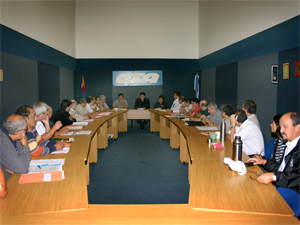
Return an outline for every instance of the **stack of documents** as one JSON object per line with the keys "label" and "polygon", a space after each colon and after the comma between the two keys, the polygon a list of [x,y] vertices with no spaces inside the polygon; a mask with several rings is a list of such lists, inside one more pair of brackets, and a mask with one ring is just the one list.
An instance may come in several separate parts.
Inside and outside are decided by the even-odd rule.
{"label": "stack of documents", "polygon": [[196,126],[197,129],[203,131],[218,131],[219,129],[215,127],[211,126]]}
{"label": "stack of documents", "polygon": [[113,112],[102,112],[97,115],[105,116],[109,115]]}
{"label": "stack of documents", "polygon": [[79,130],[83,128],[83,126],[67,126],[69,130]]}
{"label": "stack of documents", "polygon": [[73,132],[69,132],[65,134],[59,134],[62,136],[79,135],[88,135],[93,131],[88,130],[84,130],[84,131]]}
{"label": "stack of documents", "polygon": [[65,159],[50,159],[48,160],[31,160],[28,171],[26,174],[22,174],[19,181],[20,184],[29,183],[41,182],[60,181],[66,178],[64,176],[64,170],[63,172],[62,167],[63,163],[64,165]]}
{"label": "stack of documents", "polygon": [[72,126],[73,125],[88,125],[88,122],[73,122]]}
{"label": "stack of documents", "polygon": [[82,121],[84,122],[91,122],[95,119],[86,119],[84,120]]}

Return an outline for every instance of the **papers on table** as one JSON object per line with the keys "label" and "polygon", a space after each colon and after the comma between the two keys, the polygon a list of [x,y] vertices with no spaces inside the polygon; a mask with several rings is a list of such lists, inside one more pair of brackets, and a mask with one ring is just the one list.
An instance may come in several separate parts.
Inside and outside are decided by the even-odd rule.
{"label": "papers on table", "polygon": [[59,134],[62,136],[79,135],[88,135],[93,131],[88,130],[84,130],[84,131],[73,132],[69,132],[65,134]]}
{"label": "papers on table", "polygon": [[97,115],[97,116],[94,117],[96,118],[101,118],[102,116],[101,115]]}
{"label": "papers on table", "polygon": [[189,118],[182,118],[183,121],[189,121],[191,119]]}
{"label": "papers on table", "polygon": [[88,122],[73,122],[72,126],[73,125],[88,125]]}
{"label": "papers on table", "polygon": [[119,110],[128,110],[125,108],[119,108]]}
{"label": "papers on table", "polygon": [[26,174],[22,174],[19,181],[20,184],[27,183],[43,182],[58,181],[65,179],[64,174],[64,170],[63,172],[62,167],[63,163],[64,165],[65,159],[46,159],[42,160],[31,160],[28,171]]}
{"label": "papers on table", "polygon": [[111,114],[113,112],[102,112],[97,115],[106,116],[107,116]]}
{"label": "papers on table", "polygon": [[168,111],[166,109],[162,109],[158,111],[164,112]]}
{"label": "papers on table", "polygon": [[61,150],[58,150],[51,153],[52,154],[65,154],[69,152],[70,148],[71,147],[65,147]]}
{"label": "papers on table", "polygon": [[69,130],[79,130],[83,128],[83,126],[67,126]]}
{"label": "papers on table", "polygon": [[197,129],[203,131],[218,131],[219,129],[215,127],[211,126],[196,126]]}
{"label": "papers on table", "polygon": [[86,119],[84,120],[82,121],[84,122],[91,122],[95,119]]}
{"label": "papers on table", "polygon": [[137,110],[146,110],[143,108],[137,108]]}

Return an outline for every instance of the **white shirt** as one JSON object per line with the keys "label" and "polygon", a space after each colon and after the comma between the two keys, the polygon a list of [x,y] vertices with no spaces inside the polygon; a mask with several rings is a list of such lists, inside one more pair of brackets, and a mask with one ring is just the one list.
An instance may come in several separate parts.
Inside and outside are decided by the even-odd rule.
{"label": "white shirt", "polygon": [[285,150],[283,159],[281,164],[278,170],[278,171],[283,172],[285,168],[286,164],[285,163],[285,157],[294,149],[297,144],[299,140],[300,136],[298,137],[291,142],[287,142],[286,145],[287,146]]}
{"label": "white shirt", "polygon": [[263,136],[260,130],[257,125],[256,125],[251,121],[248,120],[244,121],[240,127],[239,131],[236,132],[235,136],[241,136],[241,139],[243,143],[243,150],[245,154],[249,155],[260,154],[264,157],[264,143]]}
{"label": "white shirt", "polygon": [[44,125],[41,121],[37,121],[36,127],[35,127],[39,135],[41,135],[41,136],[46,133],[46,129]]}
{"label": "white shirt", "polygon": [[181,105],[183,104],[178,104],[177,106],[173,108],[173,113],[179,113],[180,111]]}
{"label": "white shirt", "polygon": [[252,121],[253,123],[257,125],[259,129],[261,129],[260,126],[260,124],[256,115],[257,114],[251,114],[248,118],[248,120]]}
{"label": "white shirt", "polygon": [[93,113],[93,110],[90,104],[87,103],[85,108],[86,108],[89,113]]}
{"label": "white shirt", "polygon": [[178,97],[177,99],[175,99],[173,103],[171,108],[169,109],[171,110],[175,110],[173,109],[178,107],[179,104],[180,106],[179,99]]}

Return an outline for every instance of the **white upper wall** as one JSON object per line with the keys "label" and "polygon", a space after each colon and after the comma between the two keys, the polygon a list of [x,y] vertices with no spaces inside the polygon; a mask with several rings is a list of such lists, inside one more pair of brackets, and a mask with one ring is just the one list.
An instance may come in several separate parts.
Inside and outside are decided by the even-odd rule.
{"label": "white upper wall", "polygon": [[262,31],[294,17],[300,14],[300,1],[290,1],[286,0],[284,1],[199,1],[199,58],[214,52]]}
{"label": "white upper wall", "polygon": [[198,20],[198,1],[76,1],[76,58],[183,58],[189,58],[194,59],[198,58],[198,27],[199,29]]}
{"label": "white upper wall", "polygon": [[47,45],[75,58],[75,1],[5,1],[1,0],[1,23],[6,26],[21,33]]}

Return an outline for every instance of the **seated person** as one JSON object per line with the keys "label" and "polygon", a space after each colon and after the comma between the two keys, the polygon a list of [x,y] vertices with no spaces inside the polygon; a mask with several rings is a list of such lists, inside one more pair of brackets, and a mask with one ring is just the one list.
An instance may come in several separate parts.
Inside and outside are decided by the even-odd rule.
{"label": "seated person", "polygon": [[280,131],[283,139],[283,143],[286,143],[286,146],[282,160],[278,169],[276,164],[273,169],[272,167],[272,172],[264,173],[257,178],[258,183],[267,184],[273,182],[277,188],[286,188],[290,195],[292,194],[295,198],[291,198],[283,196],[289,205],[299,204],[300,184],[300,160],[299,162],[300,154],[300,115],[294,112],[290,112],[283,115],[280,119]]}
{"label": "seated person", "polygon": [[73,124],[73,122],[76,122],[76,119],[74,118],[69,114],[71,102],[69,99],[63,99],[61,103],[61,109],[58,110],[58,111],[54,117],[54,123],[58,122],[56,121],[61,121],[62,125],[65,126]]}
{"label": "seated person", "polygon": [[[229,104],[223,104],[220,108],[221,114],[223,118],[222,122],[223,121],[225,121],[226,131],[225,129],[226,135],[230,130],[231,125],[230,122],[230,116],[231,116],[233,111],[233,107]],[[220,129],[220,126],[215,125],[216,127]]]}
{"label": "seated person", "polygon": [[113,104],[113,108],[121,108],[126,109],[128,108],[128,104],[126,100],[124,99],[124,95],[121,93],[119,93],[118,98]]}
{"label": "seated person", "polygon": [[263,159],[262,157],[258,157],[254,156],[254,158],[250,158],[247,162],[253,162],[254,165],[262,165],[262,166],[265,170],[270,172],[274,171],[278,171],[278,169],[282,161],[284,152],[286,147],[286,145],[283,141],[282,136],[280,132],[279,122],[282,115],[278,115],[274,116],[273,121],[271,125],[271,132],[276,135],[276,137],[273,152],[269,160]]}
{"label": "seated person", "polygon": [[257,117],[255,113],[256,113],[256,110],[257,106],[255,102],[251,100],[246,100],[243,105],[242,108],[243,112],[244,110],[246,114],[248,119],[258,126],[260,130],[260,124]]}
{"label": "seated person", "polygon": [[200,118],[204,118],[208,116],[209,115],[208,108],[208,102],[205,100],[201,100],[199,104],[200,106],[200,112],[199,110],[198,114],[195,115],[195,117]]}
{"label": "seated person", "polygon": [[99,99],[100,101],[99,106],[100,112],[105,112],[112,111],[114,110],[110,110],[110,109],[106,102],[106,96],[104,95],[100,95]]}
{"label": "seated person", "polygon": [[172,105],[170,109],[167,109],[167,112],[174,112],[172,111],[176,108],[178,108],[178,107],[180,103],[179,104],[179,99],[181,95],[182,94],[178,91],[175,91],[173,96],[174,100]]}
{"label": "seated person", "polygon": [[192,108],[193,106],[192,110],[193,109],[191,114],[190,115],[191,120],[200,110],[201,109],[199,103],[199,99],[197,98],[193,98],[192,101]]}
{"label": "seated person", "polygon": [[34,110],[30,106],[26,105],[22,105],[16,112],[17,115],[21,115],[26,120],[28,129],[26,135],[26,136],[28,140],[28,144],[30,151],[31,156],[37,156],[49,154],[54,151],[58,150],[62,150],[64,146],[64,142],[56,142],[44,139],[38,133],[35,128],[37,120],[36,114]]}
{"label": "seated person", "polygon": [[191,100],[188,98],[184,98],[183,104],[181,105],[180,114],[190,115],[192,112],[192,107]]}
{"label": "seated person", "polygon": [[52,117],[52,108],[45,103],[43,102],[38,102],[33,105],[33,109],[38,112],[36,129],[39,135],[40,135],[45,139],[49,139],[55,135],[63,134],[68,132],[68,128],[62,128],[62,123],[59,121],[57,122],[53,125],[49,119]]}
{"label": "seated person", "polygon": [[164,100],[164,96],[162,95],[160,95],[157,102],[156,102],[154,106],[155,110],[156,108],[167,109],[167,104]]}
{"label": "seated person", "polygon": [[179,104],[175,107],[173,108],[172,112],[176,114],[179,114],[180,112],[181,107],[184,101],[184,96],[181,95],[179,98],[179,101],[178,99]]}
{"label": "seated person", "polygon": [[1,167],[0,168],[0,198],[2,198],[6,197],[7,193],[8,195],[6,180],[4,173]]}
{"label": "seated person", "polygon": [[93,113],[89,113],[87,109],[86,110],[87,100],[84,98],[80,98],[76,107],[76,110],[75,110],[77,114],[83,116],[87,115],[89,117],[93,117],[94,115]]}
{"label": "seated person", "polygon": [[77,114],[76,110],[77,104],[76,100],[72,99],[71,102],[69,114],[75,119],[76,119],[77,122],[82,121],[89,118],[87,115],[82,116],[82,115]]}
{"label": "seated person", "polygon": [[[137,98],[135,102],[134,108],[137,109],[149,109],[150,107],[150,100],[144,96],[147,95],[143,92],[140,93],[140,98]],[[137,123],[140,124],[140,128],[143,130],[146,125],[149,121],[150,120],[137,120]]]}
{"label": "seated person", "polygon": [[[208,111],[210,115],[207,116],[205,120],[206,123],[210,126],[219,126],[221,123],[223,119],[221,113],[221,112],[218,108],[218,106],[214,103],[210,103],[208,106]],[[204,116],[205,115],[202,115],[202,119]]]}
{"label": "seated person", "polygon": [[89,96],[87,99],[87,103],[85,107],[86,108],[88,112],[93,114],[96,113],[97,108],[95,106],[95,97],[93,96]]}
{"label": "seated person", "polygon": [[0,163],[1,167],[5,173],[6,180],[8,180],[12,173],[20,173],[18,174],[26,173],[28,170],[29,164],[31,160],[31,156],[29,151],[28,142],[26,135],[27,127],[26,120],[22,116],[16,115],[11,115],[4,121],[0,131],[0,155],[1,155],[0,159]]}
{"label": "seated person", "polygon": [[[246,113],[242,110],[236,110],[231,116],[231,125],[230,134],[227,134],[227,138],[231,140],[231,142],[233,142],[235,138],[235,136],[240,136],[243,143],[243,152],[249,156],[250,157],[259,154],[263,156],[264,156],[264,143],[263,136],[259,128],[251,121],[247,120],[247,118]],[[240,127],[239,128],[237,132],[236,127]]]}

